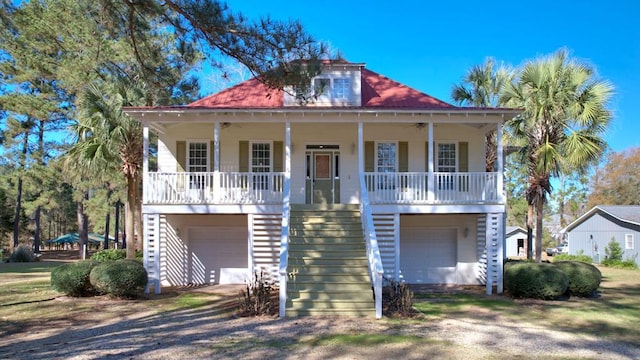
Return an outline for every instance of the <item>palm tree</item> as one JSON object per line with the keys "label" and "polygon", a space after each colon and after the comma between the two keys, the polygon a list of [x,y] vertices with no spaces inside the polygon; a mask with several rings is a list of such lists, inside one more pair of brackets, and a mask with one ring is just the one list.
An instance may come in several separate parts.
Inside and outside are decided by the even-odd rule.
{"label": "palm tree", "polygon": [[124,175],[127,186],[127,200],[125,206],[126,212],[125,225],[127,258],[135,258],[135,221],[137,210],[138,189],[140,188],[143,140],[141,124],[123,113],[122,106],[145,104],[143,92],[129,87],[123,84],[112,86],[104,83],[100,85],[93,83],[88,86],[80,101],[81,119],[75,127],[78,142],[70,149],[69,154],[85,160],[88,166],[100,168],[113,168],[116,163]]}
{"label": "palm tree", "polygon": [[[467,72],[461,83],[453,87],[451,93],[451,98],[458,104],[485,108],[490,107],[498,107],[501,88],[510,81],[511,70],[503,66],[496,67],[494,58],[487,58],[484,64],[475,66]],[[490,172],[494,171],[495,164],[497,157],[497,149],[496,134],[494,130],[486,134],[486,171]]]}
{"label": "palm tree", "polygon": [[603,154],[606,144],[602,137],[611,118],[611,113],[607,108],[608,101],[612,95],[613,87],[608,82],[596,79],[592,68],[568,57],[567,50],[562,49],[550,56],[534,60],[525,64],[514,80],[506,85],[500,98],[500,103],[524,109],[521,114],[508,122],[507,127],[512,140],[520,145],[522,160],[528,171],[528,186],[526,193],[529,217],[527,226],[531,229],[534,210],[536,219],[535,260],[541,262],[543,208],[552,189],[550,181],[550,177],[575,171],[583,172]]}

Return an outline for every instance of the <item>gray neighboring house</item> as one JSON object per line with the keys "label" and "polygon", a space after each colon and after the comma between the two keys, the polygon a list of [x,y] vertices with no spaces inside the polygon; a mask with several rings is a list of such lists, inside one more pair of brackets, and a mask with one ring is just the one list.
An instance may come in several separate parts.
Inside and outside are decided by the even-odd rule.
{"label": "gray neighboring house", "polygon": [[527,231],[521,227],[515,226],[506,226],[505,245],[505,257],[526,257],[527,253],[526,249],[527,243]]}
{"label": "gray neighboring house", "polygon": [[581,252],[589,256],[597,263],[605,258],[605,248],[612,238],[618,242],[624,252],[623,259],[634,259],[640,267],[640,259],[638,255],[640,251],[640,206],[610,206],[598,205],[593,208],[570,224],[562,230],[569,245],[569,254],[575,255]]}

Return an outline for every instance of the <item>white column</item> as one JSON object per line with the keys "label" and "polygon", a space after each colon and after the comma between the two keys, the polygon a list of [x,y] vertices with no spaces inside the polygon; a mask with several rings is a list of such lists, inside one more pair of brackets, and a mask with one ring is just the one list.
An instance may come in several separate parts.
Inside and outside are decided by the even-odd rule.
{"label": "white column", "polygon": [[289,227],[290,205],[290,187],[291,165],[291,126],[288,120],[285,124],[285,153],[283,197],[283,210],[281,226],[280,262],[279,267],[279,316],[284,318],[286,314],[287,282],[288,253],[289,247],[289,238],[288,233]]}
{"label": "white column", "polygon": [[358,124],[358,176],[360,176],[364,171],[364,148],[363,129],[363,125],[362,121],[359,121]]}
{"label": "white column", "polygon": [[502,142],[503,134],[503,125],[501,121],[497,126],[496,138],[497,148],[497,184],[498,198],[501,204],[505,204],[506,202],[505,198],[504,183],[504,169],[503,140]]}
{"label": "white column", "polygon": [[214,126],[214,157],[212,160],[214,164],[213,170],[214,174],[213,181],[213,198],[215,203],[219,203],[221,197],[220,182],[220,125],[219,121],[215,121]]}
{"label": "white column", "polygon": [[434,162],[434,141],[433,126],[433,122],[429,122],[428,125],[428,150],[427,148],[428,156],[428,202],[433,203],[435,199],[435,177],[434,173],[435,169]]}
{"label": "white column", "polygon": [[149,180],[148,176],[149,170],[149,127],[145,124],[143,127],[143,203],[148,203],[148,194],[149,186],[148,182]]}

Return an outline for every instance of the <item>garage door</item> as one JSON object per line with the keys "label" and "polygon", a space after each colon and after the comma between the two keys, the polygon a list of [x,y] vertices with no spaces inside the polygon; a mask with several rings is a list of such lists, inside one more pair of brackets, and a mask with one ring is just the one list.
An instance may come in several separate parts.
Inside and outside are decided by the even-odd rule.
{"label": "garage door", "polygon": [[234,227],[202,227],[190,228],[188,234],[188,283],[193,284],[243,284],[248,272],[248,256],[247,233],[246,227],[232,226]]}
{"label": "garage door", "polygon": [[400,267],[402,275],[405,281],[416,284],[440,284],[457,283],[456,269],[457,261],[457,254],[456,229],[435,229],[413,228],[402,228],[400,232]]}

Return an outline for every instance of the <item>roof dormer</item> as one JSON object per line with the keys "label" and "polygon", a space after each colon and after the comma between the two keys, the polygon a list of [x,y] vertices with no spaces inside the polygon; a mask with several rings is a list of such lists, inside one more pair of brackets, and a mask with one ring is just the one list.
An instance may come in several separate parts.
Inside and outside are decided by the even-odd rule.
{"label": "roof dormer", "polygon": [[305,94],[305,98],[309,99],[308,103],[302,104],[296,100],[294,87],[290,87],[285,91],[284,98],[284,106],[331,107],[360,107],[362,103],[361,80],[361,70],[365,64],[358,64],[335,62],[331,62],[324,65],[321,74],[313,78],[309,88],[311,93]]}

